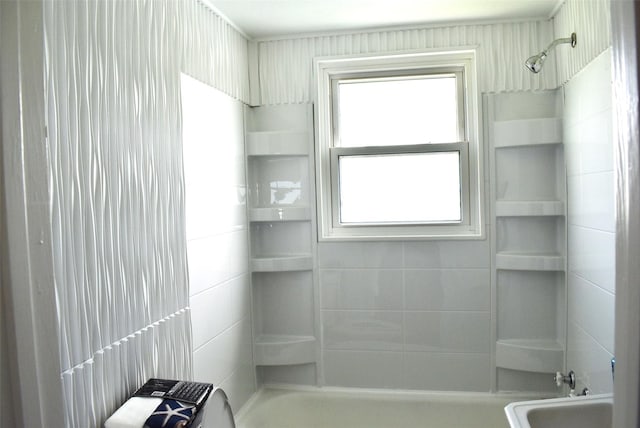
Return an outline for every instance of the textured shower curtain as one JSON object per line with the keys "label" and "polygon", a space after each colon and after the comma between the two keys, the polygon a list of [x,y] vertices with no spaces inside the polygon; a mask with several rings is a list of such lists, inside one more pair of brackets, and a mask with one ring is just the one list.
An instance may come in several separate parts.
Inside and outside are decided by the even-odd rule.
{"label": "textured shower curtain", "polygon": [[51,211],[61,364],[67,427],[97,427],[148,377],[192,378],[192,349],[186,255],[180,97],[180,72],[185,72],[243,101],[248,98],[246,39],[196,0],[136,1],[77,0],[45,2],[46,85]]}

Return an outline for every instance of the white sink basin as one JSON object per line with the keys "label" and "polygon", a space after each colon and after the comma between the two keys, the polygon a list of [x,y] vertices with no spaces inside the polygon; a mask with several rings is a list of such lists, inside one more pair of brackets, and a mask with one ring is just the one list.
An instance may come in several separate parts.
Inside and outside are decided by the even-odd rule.
{"label": "white sink basin", "polygon": [[505,407],[505,412],[511,428],[612,428],[612,410],[613,398],[612,394],[603,394],[580,397],[574,397],[516,402],[510,404]]}

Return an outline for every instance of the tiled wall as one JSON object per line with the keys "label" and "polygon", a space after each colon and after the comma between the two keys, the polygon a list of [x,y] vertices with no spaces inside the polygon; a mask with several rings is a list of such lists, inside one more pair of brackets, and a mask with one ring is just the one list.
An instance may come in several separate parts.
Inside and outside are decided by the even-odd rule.
{"label": "tiled wall", "polygon": [[489,391],[490,387],[491,322],[490,317],[490,250],[488,241],[429,241],[423,242],[357,243],[320,243],[318,247],[323,342],[324,382],[332,386],[444,390]]}
{"label": "tiled wall", "polygon": [[183,75],[182,82],[183,145],[185,176],[187,246],[194,355],[194,379],[212,383],[225,389],[234,409],[238,409],[255,390],[255,385],[251,345],[251,312],[248,258],[246,206],[246,181],[245,177],[242,103],[199,81]]}
{"label": "tiled wall", "polygon": [[571,79],[565,86],[564,127],[564,137],[568,179],[568,328],[567,369],[575,370],[581,387],[586,384],[594,393],[612,391],[612,382],[609,362],[614,351],[615,245],[615,226],[614,209],[611,50],[607,49]]}

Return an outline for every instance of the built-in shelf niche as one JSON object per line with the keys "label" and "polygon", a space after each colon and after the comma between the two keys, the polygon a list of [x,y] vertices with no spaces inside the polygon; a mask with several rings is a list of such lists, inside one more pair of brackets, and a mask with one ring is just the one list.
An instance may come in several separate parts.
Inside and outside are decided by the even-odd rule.
{"label": "built-in shelf niche", "polygon": [[556,372],[558,368],[563,366],[564,350],[562,346],[557,341],[553,340],[517,339],[511,339],[507,340],[498,340],[496,344],[496,366],[503,368],[531,372],[548,373]]}
{"label": "built-in shelf niche", "polygon": [[496,202],[513,201],[565,201],[564,174],[564,164],[562,146],[557,144],[552,145],[513,147],[495,149],[496,177]]}
{"label": "built-in shelf niche", "polygon": [[545,373],[504,368],[498,366],[496,372],[496,378],[497,390],[507,392],[516,392],[520,393],[533,392],[537,394],[543,394],[549,398],[557,394],[557,388],[550,371]]}
{"label": "built-in shelf niche", "polygon": [[564,251],[565,233],[564,217],[543,217],[530,216],[526,217],[505,217],[497,219],[497,252],[518,252],[529,251],[535,253],[551,253],[560,254]]}
{"label": "built-in shelf niche", "polygon": [[256,365],[277,365],[298,364],[314,362],[316,357],[316,343],[314,333],[314,319],[313,312],[308,309],[313,304],[314,294],[312,277],[314,273],[310,271],[288,272],[253,273],[253,281],[254,313],[257,329],[255,339],[255,347]]}
{"label": "built-in shelf niche", "polygon": [[310,255],[312,248],[312,234],[309,226],[309,222],[303,221],[292,221],[288,222],[251,222],[251,253],[253,257],[265,257],[295,255]]}
{"label": "built-in shelf niche", "polygon": [[254,332],[253,336],[254,362],[259,381],[273,382],[315,383],[317,372],[315,365],[319,354],[315,320],[317,316],[314,301],[316,294],[314,257],[315,247],[313,140],[313,114],[311,105],[285,105],[247,108],[245,112],[245,131],[248,184],[248,210],[251,259]]}
{"label": "built-in shelf niche", "polygon": [[494,134],[493,136],[495,148],[512,147],[518,147],[544,145],[553,145],[562,143],[562,119],[555,117],[543,118],[521,119],[498,121],[494,122]]}
{"label": "built-in shelf niche", "polygon": [[498,270],[497,286],[498,304],[497,312],[498,324],[497,328],[496,361],[497,367],[533,372],[552,373],[563,367],[565,330],[564,321],[559,314],[563,314],[565,305],[564,272]]}
{"label": "built-in shelf niche", "polygon": [[496,219],[496,264],[499,269],[534,270],[564,270],[565,262],[564,254],[565,240],[565,222],[564,217],[554,216],[518,216],[516,217],[501,217]]}
{"label": "built-in shelf niche", "polygon": [[300,144],[309,140],[309,131],[305,130],[279,130],[277,131],[252,131],[247,133],[247,156],[305,156],[309,154],[309,147],[305,144]]}
{"label": "built-in shelf niche", "polygon": [[498,319],[497,334],[498,339],[522,339],[551,340],[556,341],[563,336],[564,324],[564,319],[560,318],[558,310],[565,306],[564,287],[565,274],[562,272],[497,270],[497,315]]}
{"label": "built-in shelf niche", "polygon": [[495,388],[499,391],[525,391],[548,392],[556,391],[550,373],[564,369],[566,326],[566,190],[564,157],[562,139],[561,100],[557,91],[536,93],[520,93],[489,95],[485,97],[491,152],[492,176],[492,203],[495,227],[492,231],[493,265],[492,285],[495,291]]}
{"label": "built-in shelf niche", "polygon": [[308,158],[298,156],[266,156],[264,157],[250,157],[248,163],[249,188],[250,192],[249,196],[250,208],[308,208],[310,201],[309,193],[310,189]]}
{"label": "built-in shelf niche", "polygon": [[301,364],[315,362],[316,358],[316,339],[312,336],[284,335],[261,335],[257,337],[254,349],[254,354],[255,364],[259,366],[272,366]]}

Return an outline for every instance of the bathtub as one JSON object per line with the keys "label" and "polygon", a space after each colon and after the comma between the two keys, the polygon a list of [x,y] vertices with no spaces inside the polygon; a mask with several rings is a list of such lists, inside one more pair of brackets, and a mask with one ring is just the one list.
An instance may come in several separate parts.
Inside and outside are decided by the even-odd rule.
{"label": "bathtub", "polygon": [[507,395],[483,393],[417,392],[322,388],[298,388],[270,387],[261,390],[236,414],[237,428],[500,428],[510,428],[503,409],[508,403],[540,397]]}

